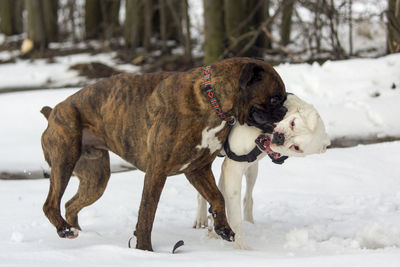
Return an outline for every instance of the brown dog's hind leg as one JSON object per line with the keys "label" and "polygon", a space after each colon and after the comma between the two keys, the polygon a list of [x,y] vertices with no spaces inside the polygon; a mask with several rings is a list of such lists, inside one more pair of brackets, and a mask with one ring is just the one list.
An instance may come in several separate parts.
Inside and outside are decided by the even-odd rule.
{"label": "brown dog's hind leg", "polygon": [[78,190],[74,197],[69,200],[65,205],[66,209],[66,220],[71,226],[81,230],[78,221],[78,214],[83,208],[92,204],[101,197],[105,190],[110,177],[110,163],[108,151],[92,148],[89,150],[97,150],[90,154],[96,155],[100,156],[96,158],[88,158],[82,154],[75,167],[74,174],[79,178],[80,182]]}
{"label": "brown dog's hind leg", "polygon": [[45,214],[51,223],[55,226],[60,237],[66,237],[71,238],[76,237],[77,232],[74,232],[70,225],[63,219],[61,215],[60,208],[61,199],[63,195],[72,174],[73,169],[77,158],[79,153],[79,148],[72,148],[71,146],[69,150],[64,151],[63,155],[51,156],[52,167],[50,177],[50,187],[48,195],[44,205],[43,210]]}
{"label": "brown dog's hind leg", "polygon": [[189,173],[185,173],[185,175],[189,181],[197,190],[207,201],[211,206],[209,210],[212,214],[214,219],[214,229],[216,233],[224,239],[228,241],[234,241],[234,237],[235,235],[228,224],[225,211],[225,206],[224,199],[215,182],[215,179],[212,173],[211,169],[211,165],[207,165],[205,168],[199,169],[193,171]]}
{"label": "brown dog's hind leg", "polygon": [[81,146],[81,132],[78,112],[73,108],[69,106],[60,106],[63,112],[52,112],[52,116],[50,116],[48,127],[42,136],[42,147],[47,161],[51,163],[50,185],[48,195],[43,207],[43,211],[51,223],[55,226],[60,237],[73,238],[77,236],[77,232],[61,217],[60,206],[61,200],[69,181],[76,163],[80,156]]}

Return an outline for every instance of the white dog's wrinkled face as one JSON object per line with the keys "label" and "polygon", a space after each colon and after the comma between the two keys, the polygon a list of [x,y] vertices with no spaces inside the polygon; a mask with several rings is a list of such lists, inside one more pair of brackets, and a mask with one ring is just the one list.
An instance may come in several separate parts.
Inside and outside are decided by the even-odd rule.
{"label": "white dog's wrinkled face", "polygon": [[313,106],[303,101],[295,95],[289,94],[284,104],[284,106],[289,110],[283,120],[276,124],[276,126],[272,135],[272,141],[270,147],[273,151],[280,153],[282,156],[299,157],[319,153],[324,153],[330,144],[330,140],[328,135],[326,132],[324,124],[318,113]]}

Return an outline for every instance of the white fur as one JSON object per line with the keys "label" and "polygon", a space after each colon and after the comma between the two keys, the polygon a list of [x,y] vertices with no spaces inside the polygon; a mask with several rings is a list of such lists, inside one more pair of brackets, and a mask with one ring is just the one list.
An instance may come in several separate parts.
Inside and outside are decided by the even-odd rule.
{"label": "white fur", "polygon": [[207,203],[205,199],[199,194],[198,193],[197,200],[198,198],[198,203],[196,219],[194,223],[193,228],[199,229],[200,228],[204,228],[208,226],[207,209]]}
{"label": "white fur", "polygon": [[202,132],[202,137],[201,144],[196,146],[196,149],[200,149],[199,150],[207,148],[210,150],[210,154],[212,154],[216,151],[220,149],[221,149],[222,145],[221,141],[216,137],[216,134],[223,129],[226,123],[224,120],[220,125],[214,128],[205,128]]}
{"label": "white fur", "polygon": [[[289,95],[285,105],[289,110],[283,120],[277,124],[276,131],[280,132],[285,134],[285,141],[284,145],[280,147],[271,145],[271,148],[275,151],[287,156],[304,156],[309,154],[325,152],[326,148],[330,143],[328,135],[326,134],[324,125],[319,115],[312,105],[305,102],[293,95]],[[267,155],[263,153],[257,157],[257,160],[251,163],[243,162],[237,162],[226,157],[222,165],[221,178],[220,176],[219,187],[224,197],[226,205],[228,221],[232,229],[235,233],[235,238],[234,247],[238,249],[248,249],[244,237],[242,230],[241,207],[241,199],[242,177],[246,175],[246,193],[243,201],[244,209],[244,220],[254,223],[253,214],[253,202],[252,193],[256,180],[258,172],[258,161]],[[228,138],[231,150],[238,155],[248,154],[255,146],[254,141],[261,132],[258,128],[237,124],[232,129]],[[198,194],[198,205],[197,218],[195,223],[195,227],[207,225],[207,202]],[[302,152],[294,151],[291,147],[294,143],[301,147]],[[293,119],[295,119],[295,126],[292,130],[290,124]]]}
{"label": "white fur", "polygon": [[[284,133],[285,137],[285,143],[281,146],[271,145],[272,150],[286,156],[299,157],[313,154],[324,153],[330,144],[330,139],[326,132],[324,124],[320,116],[313,106],[303,101],[295,95],[289,95],[284,105],[289,109],[283,120],[278,123],[274,131]],[[290,147],[297,144],[300,148],[299,152]],[[295,124],[294,130],[290,127],[290,123],[294,120]]]}

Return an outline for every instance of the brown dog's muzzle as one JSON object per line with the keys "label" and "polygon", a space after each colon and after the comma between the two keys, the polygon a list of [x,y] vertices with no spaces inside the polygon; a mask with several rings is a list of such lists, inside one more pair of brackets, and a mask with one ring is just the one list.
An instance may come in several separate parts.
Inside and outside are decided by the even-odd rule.
{"label": "brown dog's muzzle", "polygon": [[253,106],[250,108],[249,115],[248,123],[250,126],[254,126],[262,130],[267,133],[272,133],[275,127],[275,126],[274,122],[278,122],[282,120],[285,115],[286,115],[287,109],[286,107],[282,106],[279,108],[275,108],[272,112],[268,112],[264,111]]}

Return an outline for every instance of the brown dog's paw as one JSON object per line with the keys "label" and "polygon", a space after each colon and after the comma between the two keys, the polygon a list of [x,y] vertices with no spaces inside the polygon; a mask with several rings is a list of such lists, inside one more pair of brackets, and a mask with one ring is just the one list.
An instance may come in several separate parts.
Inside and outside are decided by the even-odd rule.
{"label": "brown dog's paw", "polygon": [[150,251],[152,252],[153,250],[151,244],[139,244],[139,242],[137,242],[136,247],[136,249],[144,250],[146,251]]}
{"label": "brown dog's paw", "polygon": [[73,228],[66,227],[62,229],[57,231],[58,234],[60,238],[63,238],[74,239],[78,237],[79,233],[78,229],[74,228]]}
{"label": "brown dog's paw", "polygon": [[219,228],[215,227],[214,230],[221,238],[227,241],[232,242],[235,240],[235,234],[229,227],[225,227]]}

